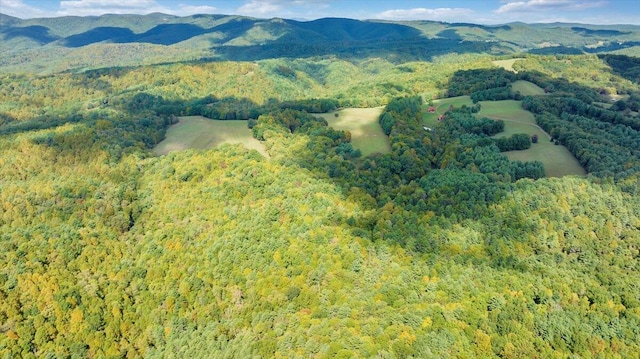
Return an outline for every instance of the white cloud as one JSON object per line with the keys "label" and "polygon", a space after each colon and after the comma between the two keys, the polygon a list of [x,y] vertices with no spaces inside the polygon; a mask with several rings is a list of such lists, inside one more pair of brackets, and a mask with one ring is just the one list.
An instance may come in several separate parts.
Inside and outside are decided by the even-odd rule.
{"label": "white cloud", "polygon": [[333,2],[338,0],[250,0],[236,10],[236,14],[258,17],[281,17],[285,18],[296,17],[310,17],[315,18],[328,15],[320,13],[322,10],[329,8],[329,3]]}
{"label": "white cloud", "polygon": [[282,1],[275,1],[253,0],[242,6],[238,8],[237,12],[242,15],[257,16],[258,17],[276,13],[282,9]]}
{"label": "white cloud", "polygon": [[374,18],[392,20],[425,20],[448,21],[460,21],[467,20],[474,13],[473,10],[465,8],[438,8],[434,9],[420,8],[416,8],[412,9],[400,9],[388,10],[376,15]]}
{"label": "white cloud", "polygon": [[209,14],[217,12],[217,7],[203,5],[201,6],[195,6],[183,4],[180,4],[178,9],[172,12],[172,14],[180,16],[186,16],[196,14]]}
{"label": "white cloud", "polygon": [[527,0],[523,1],[509,1],[494,11],[499,14],[504,13],[542,12],[553,11],[578,11],[592,8],[603,7],[607,5],[607,1],[571,0]]}
{"label": "white cloud", "polygon": [[48,17],[67,16],[71,15],[76,16],[96,16],[106,14],[147,14],[157,12],[181,16],[186,16],[196,14],[216,13],[217,8],[212,6],[204,5],[197,6],[181,3],[171,8],[160,6],[156,0],[64,0],[59,2],[59,7],[56,8],[57,2],[52,9],[48,11],[42,8],[37,8],[24,3],[23,0],[0,0],[0,12],[12,16],[23,18]]}
{"label": "white cloud", "polygon": [[0,12],[7,15],[16,17],[24,19],[28,18],[53,16],[53,14],[41,9],[30,6],[22,2],[22,0],[0,0]]}
{"label": "white cloud", "polygon": [[75,15],[80,16],[110,14],[146,14],[156,12],[170,13],[170,10],[158,5],[155,0],[64,0],[60,2],[60,9],[57,15]]}

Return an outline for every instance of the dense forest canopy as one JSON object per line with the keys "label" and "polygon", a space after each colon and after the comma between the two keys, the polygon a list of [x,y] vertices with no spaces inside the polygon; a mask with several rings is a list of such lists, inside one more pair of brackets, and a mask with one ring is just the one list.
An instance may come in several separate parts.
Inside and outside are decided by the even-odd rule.
{"label": "dense forest canopy", "polygon": [[[463,27],[504,40],[523,23],[497,27],[421,22],[407,25],[325,19],[335,31],[318,31],[327,24],[217,16],[171,18],[172,27],[157,27],[157,15],[137,17],[136,28],[123,28],[131,17],[97,17],[91,26],[80,18],[20,20],[1,16],[0,34],[26,64],[4,63],[0,70],[0,355],[8,357],[328,357],[440,358],[445,357],[635,357],[640,350],[640,90],[638,58],[619,54],[541,55],[522,53],[524,43],[497,48],[468,44],[451,53]],[[235,144],[155,156],[152,150],[180,118],[191,114],[218,120],[246,120],[248,132],[264,144],[269,157]],[[389,152],[365,156],[351,143],[352,132],[334,129],[320,114],[342,108],[385,106],[377,122],[389,141]],[[540,140],[566,147],[589,175],[546,179],[544,165],[537,161],[510,161],[504,152],[536,149]],[[517,132],[502,137],[509,123],[481,115],[482,103],[506,100],[527,110],[550,139]],[[598,36],[634,41],[635,31],[561,26],[568,47]],[[170,63],[181,48],[198,49],[200,37],[221,39],[216,50],[230,57]],[[104,67],[108,58],[80,65],[70,62],[108,48],[123,56],[137,48],[149,62]],[[36,54],[50,54],[53,48],[66,48],[54,67],[37,69]],[[433,102],[455,96],[468,96],[469,104],[438,110]],[[318,36],[307,48],[288,48],[303,36]],[[432,128],[424,126],[424,115],[432,109],[440,119]],[[287,42],[262,43],[264,36],[280,31]],[[400,47],[388,49],[376,41],[383,32]],[[515,84],[523,82],[540,90],[540,94],[521,93]],[[159,65],[150,53],[161,48],[169,60]],[[494,60],[514,60],[512,71],[495,66]],[[416,32],[430,35],[427,42],[411,42]],[[300,58],[276,57],[283,49]],[[332,47],[348,38],[339,52]]]}

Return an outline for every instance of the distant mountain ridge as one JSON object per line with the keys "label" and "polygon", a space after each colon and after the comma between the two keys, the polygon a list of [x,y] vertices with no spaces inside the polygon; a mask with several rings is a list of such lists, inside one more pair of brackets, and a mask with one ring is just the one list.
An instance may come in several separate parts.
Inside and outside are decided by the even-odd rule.
{"label": "distant mountain ridge", "polygon": [[[3,51],[0,55],[0,70],[16,71],[38,69],[43,72],[111,66],[140,62],[155,63],[164,61],[223,60],[257,60],[280,57],[305,57],[331,55],[349,58],[384,57],[396,62],[417,61],[431,61],[433,57],[451,52],[462,53],[486,53],[500,55],[525,52],[542,53],[587,53],[614,52],[620,50],[640,52],[640,26],[625,25],[535,24],[512,23],[494,26],[466,23],[447,23],[431,21],[404,21],[358,20],[343,18],[326,18],[309,21],[301,21],[275,18],[267,19],[225,15],[195,15],[183,17],[158,13],[146,15],[109,15],[82,17],[39,18],[23,20],[0,13],[0,39]],[[109,61],[90,58],[106,52],[112,57]]]}

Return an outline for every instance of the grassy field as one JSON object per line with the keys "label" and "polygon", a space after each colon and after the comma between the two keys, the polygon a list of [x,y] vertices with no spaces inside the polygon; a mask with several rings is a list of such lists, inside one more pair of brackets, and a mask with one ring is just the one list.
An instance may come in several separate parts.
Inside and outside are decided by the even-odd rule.
{"label": "grassy field", "polygon": [[586,171],[582,167],[574,156],[563,146],[554,144],[539,135],[541,139],[538,144],[532,144],[531,149],[520,151],[509,151],[504,153],[510,160],[531,161],[537,160],[543,163],[545,168],[545,173],[547,177],[560,177],[568,175],[577,175],[582,176],[586,175]]}
{"label": "grassy field", "polygon": [[494,119],[501,119],[507,121],[526,123],[530,126],[536,126],[534,115],[530,112],[523,109],[522,110],[521,101],[509,100],[505,100],[501,101],[480,101],[481,109],[477,116],[480,117],[488,117]]}
{"label": "grassy field", "polygon": [[[540,141],[527,150],[521,151],[510,151],[505,153],[510,160],[531,161],[538,161],[543,162],[547,177],[559,177],[567,175],[585,175],[586,173],[577,160],[564,146],[555,145],[549,141],[549,136],[536,124],[534,114],[521,108],[521,101],[507,100],[503,101],[480,101],[481,110],[476,116],[481,117],[487,117],[492,119],[505,121],[505,130],[494,137],[508,137],[516,133],[537,134]],[[428,112],[429,105],[424,105],[423,120],[423,125],[429,127],[436,127],[438,115],[444,113],[450,106],[459,107],[463,105],[472,106],[472,102],[468,96],[449,98],[432,101],[436,110],[434,114]],[[543,90],[533,84],[525,81],[514,82],[514,88],[524,93],[538,92]]]}
{"label": "grassy field", "polygon": [[487,101],[479,102],[482,106],[478,116],[501,120],[505,121],[505,131],[494,137],[508,137],[516,133],[525,133],[531,135],[537,134],[540,141],[536,144],[532,144],[531,149],[520,151],[509,151],[504,153],[510,160],[531,161],[539,161],[544,164],[547,177],[559,177],[567,175],[585,175],[586,173],[577,160],[564,146],[554,145],[549,139],[549,135],[536,125],[533,114],[522,109],[520,101],[507,100],[505,101]]}
{"label": "grassy field", "polygon": [[376,108],[347,108],[332,112],[320,115],[322,117],[327,120],[330,126],[339,130],[348,130],[351,134],[351,142],[353,147],[361,151],[363,156],[366,156],[375,153],[388,153],[390,148],[387,136],[384,134],[378,122],[378,119],[384,107],[378,107]]}
{"label": "grassy field", "polygon": [[519,80],[512,83],[512,91],[514,92],[518,91],[523,96],[530,96],[541,95],[546,94],[544,90],[535,84],[528,81]]}
{"label": "grassy field", "polygon": [[166,138],[155,147],[153,151],[158,155],[162,155],[172,151],[191,149],[208,149],[226,143],[234,144],[239,143],[250,149],[254,149],[266,156],[268,156],[263,146],[257,139],[253,138],[251,132],[247,127],[247,121],[228,121],[214,120],[199,116],[188,116],[186,117],[180,117],[178,123],[170,127],[167,131]]}
{"label": "grassy field", "polygon": [[434,100],[432,105],[437,110],[433,113],[428,112],[428,108],[432,106],[428,105],[423,105],[423,114],[422,121],[424,126],[430,127],[434,127],[437,123],[437,119],[440,114],[444,114],[452,104],[455,108],[463,106],[461,105],[473,106],[473,102],[471,100],[469,96],[461,96],[457,97],[454,97],[442,99]]}
{"label": "grassy field", "polygon": [[500,60],[496,60],[491,62],[495,65],[503,68],[506,70],[511,71],[517,73],[517,71],[513,68],[513,64],[517,61],[523,59],[521,58],[513,58],[515,59]]}

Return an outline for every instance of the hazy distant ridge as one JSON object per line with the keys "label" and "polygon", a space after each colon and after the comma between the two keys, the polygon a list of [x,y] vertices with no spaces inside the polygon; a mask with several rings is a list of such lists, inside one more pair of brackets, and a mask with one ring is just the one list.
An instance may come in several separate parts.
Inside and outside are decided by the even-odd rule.
{"label": "hazy distant ridge", "polygon": [[[494,26],[465,23],[446,23],[430,21],[404,21],[400,22],[338,18],[326,18],[310,21],[300,21],[276,18],[268,19],[221,15],[194,15],[184,17],[156,13],[147,15],[105,15],[101,16],[45,18],[23,20],[0,13],[0,38],[3,48],[0,58],[0,68],[15,70],[25,67],[45,69],[55,64],[57,70],[105,66],[99,62],[93,63],[87,59],[106,51],[115,57],[107,62],[111,65],[127,65],[127,61],[144,60],[148,62],[196,60],[204,58],[208,60],[254,60],[282,57],[306,57],[332,55],[347,58],[383,57],[395,62],[417,61],[430,61],[435,56],[452,52],[461,53],[487,53],[497,55],[526,52],[541,53],[597,53],[623,50],[640,52],[640,26],[625,25],[535,24],[512,23]],[[116,50],[112,44],[119,44]]]}

